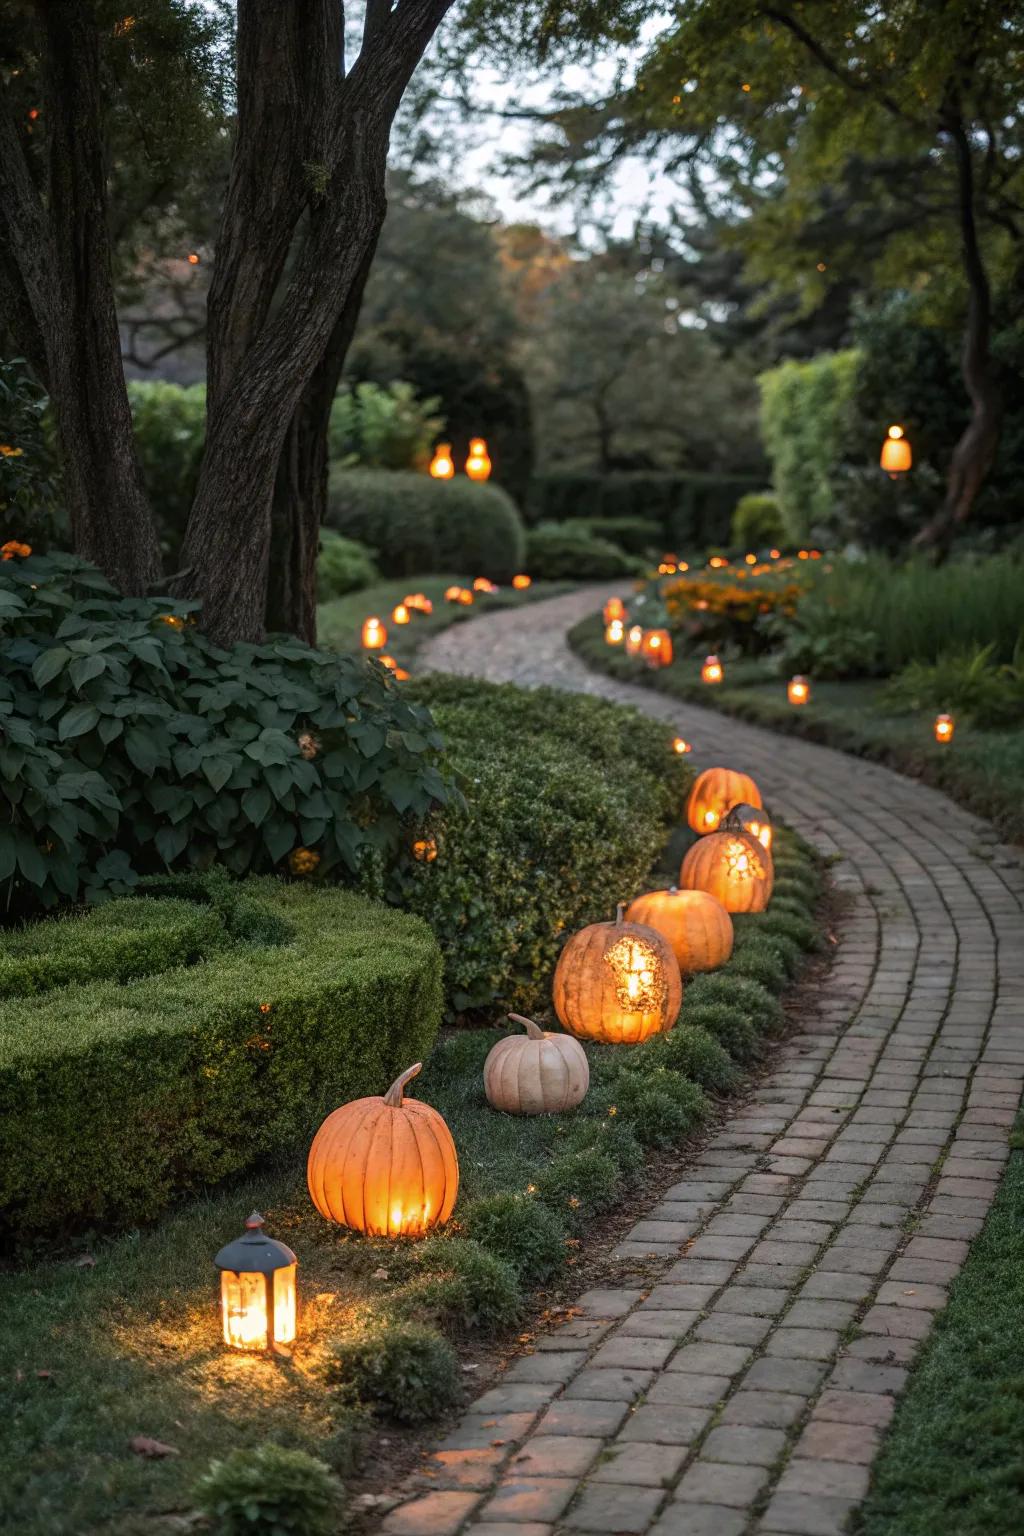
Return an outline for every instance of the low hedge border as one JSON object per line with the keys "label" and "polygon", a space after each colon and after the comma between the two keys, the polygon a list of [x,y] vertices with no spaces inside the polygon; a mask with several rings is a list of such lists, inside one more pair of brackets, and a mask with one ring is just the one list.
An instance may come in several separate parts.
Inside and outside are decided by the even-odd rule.
{"label": "low hedge border", "polygon": [[[6,938],[0,961],[0,1231],[18,1239],[72,1222],[121,1224],[151,1218],[178,1194],[221,1179],[308,1135],[333,1105],[376,1089],[431,1047],[441,1014],[440,955],[425,923],[342,890],[312,890],[263,878],[237,886],[186,876],[153,883],[154,896],[116,902],[89,917],[39,923]],[[159,897],[163,891],[186,891],[191,900]]]}
{"label": "low hedge border", "polygon": [[890,738],[874,737],[838,711],[826,714],[819,709],[792,709],[781,695],[775,700],[738,687],[711,688],[681,674],[677,667],[652,670],[605,643],[601,615],[590,615],[572,628],[566,637],[571,648],[592,670],[658,691],[788,735],[815,742],[884,765],[938,789],[972,813],[992,822],[1002,837],[1011,842],[1024,842],[1024,805],[1019,790],[1019,776],[986,768],[984,734],[979,732],[978,749],[969,756],[931,745],[927,736],[927,717],[922,717],[923,731],[919,742],[903,744]]}

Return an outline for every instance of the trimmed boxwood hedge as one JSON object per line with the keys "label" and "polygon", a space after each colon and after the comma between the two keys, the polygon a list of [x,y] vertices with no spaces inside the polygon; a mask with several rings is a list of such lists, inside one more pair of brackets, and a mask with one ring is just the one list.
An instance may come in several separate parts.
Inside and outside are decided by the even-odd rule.
{"label": "trimmed boxwood hedge", "polygon": [[514,501],[496,485],[474,483],[461,475],[450,481],[439,481],[415,472],[334,469],[331,473],[326,521],[329,527],[372,548],[383,573],[389,577],[459,570],[505,582],[524,567],[524,529]]}
{"label": "trimmed boxwood hedge", "polygon": [[642,887],[685,800],[693,774],[686,761],[672,752],[668,728],[632,709],[551,689],[528,690],[466,678],[436,677],[410,684],[406,697],[428,706],[443,737],[466,803],[463,810],[450,809],[436,828],[437,858],[398,875],[402,904],[422,914],[437,934],[444,955],[447,1002],[454,1013],[498,1003],[528,1011],[546,1002],[550,977],[565,935],[588,922],[613,916],[616,901],[631,899]]}
{"label": "trimmed boxwood hedge", "polygon": [[73,1223],[123,1223],[152,1217],[177,1193],[218,1180],[311,1133],[325,1113],[346,1099],[377,1091],[431,1047],[441,1014],[440,955],[426,924],[348,892],[304,888],[263,878],[234,886],[187,877],[156,889],[185,890],[192,900],[141,897],[116,902],[89,917],[40,923],[7,938],[0,955],[0,1232],[20,1236]]}

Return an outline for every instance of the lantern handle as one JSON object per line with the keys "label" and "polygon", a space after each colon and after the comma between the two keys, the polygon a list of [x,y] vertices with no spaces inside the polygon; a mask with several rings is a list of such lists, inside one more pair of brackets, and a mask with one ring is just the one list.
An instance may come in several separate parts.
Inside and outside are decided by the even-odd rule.
{"label": "lantern handle", "polygon": [[510,1013],[507,1018],[512,1022],[520,1024],[524,1027],[529,1038],[535,1040],[543,1040],[545,1036],[544,1030],[534,1021],[522,1015],[515,1013]]}
{"label": "lantern handle", "polygon": [[383,1097],[383,1102],[390,1107],[401,1108],[403,1101],[403,1092],[408,1082],[422,1071],[422,1063],[416,1063],[399,1075]]}

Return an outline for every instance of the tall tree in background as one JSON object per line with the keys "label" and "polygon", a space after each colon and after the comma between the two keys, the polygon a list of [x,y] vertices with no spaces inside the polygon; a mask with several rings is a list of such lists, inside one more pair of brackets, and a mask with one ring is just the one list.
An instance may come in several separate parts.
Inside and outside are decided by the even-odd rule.
{"label": "tall tree in background", "polygon": [[[206,450],[175,588],[202,601],[203,626],[222,642],[263,635],[271,561],[286,572],[275,620],[311,639],[316,536],[325,485],[327,415],[385,213],[385,169],[392,125],[409,80],[454,0],[370,0],[348,7],[339,0],[238,0],[235,46],[234,127],[228,183],[220,216],[208,309]],[[17,343],[49,390],[55,406],[76,549],[102,566],[125,591],[142,591],[160,578],[157,540],[135,452],[122,368],[113,288],[110,183],[111,126],[120,102],[147,79],[153,93],[172,101],[152,63],[160,29],[182,31],[183,55],[199,78],[206,67],[195,29],[211,14],[193,0],[141,0],[128,17],[110,0],[2,0],[4,81],[0,87],[0,297]],[[615,35],[626,7],[606,0],[530,0],[517,4],[469,0],[455,52],[463,54],[494,26],[497,46],[545,50]],[[147,102],[137,102],[136,133],[144,141]],[[26,82],[38,100],[25,102]]]}

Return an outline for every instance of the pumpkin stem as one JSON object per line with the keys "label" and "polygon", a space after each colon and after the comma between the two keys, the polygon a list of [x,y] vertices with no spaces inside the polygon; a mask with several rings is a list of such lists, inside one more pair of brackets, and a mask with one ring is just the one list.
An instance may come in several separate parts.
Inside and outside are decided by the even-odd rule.
{"label": "pumpkin stem", "polygon": [[403,1091],[408,1082],[422,1070],[422,1063],[416,1063],[400,1075],[391,1086],[383,1098],[383,1102],[390,1107],[398,1108],[402,1106],[403,1100]]}
{"label": "pumpkin stem", "polygon": [[615,921],[618,926],[624,922],[626,903],[622,902],[618,902],[616,908],[616,916]]}
{"label": "pumpkin stem", "polygon": [[511,1022],[521,1024],[525,1029],[527,1034],[530,1039],[544,1039],[544,1031],[536,1022],[522,1015],[515,1013],[511,1013],[507,1016]]}

